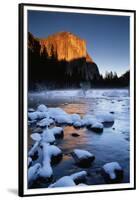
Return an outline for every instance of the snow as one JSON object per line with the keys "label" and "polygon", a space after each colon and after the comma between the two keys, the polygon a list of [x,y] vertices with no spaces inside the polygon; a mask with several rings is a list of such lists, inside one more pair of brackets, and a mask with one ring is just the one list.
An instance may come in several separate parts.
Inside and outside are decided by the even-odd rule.
{"label": "snow", "polygon": [[80,121],[75,121],[73,124],[73,125],[75,128],[79,128],[83,126],[83,123],[80,119]]}
{"label": "snow", "polygon": [[50,130],[52,129],[47,128],[47,129],[43,131],[42,136],[42,141],[45,142],[50,143],[54,143],[55,141],[55,137],[52,131]]}
{"label": "snow", "polygon": [[61,135],[59,134],[63,133],[63,128],[61,127],[54,127],[52,128],[51,129],[51,130],[55,137],[55,135]]}
{"label": "snow", "polygon": [[56,108],[48,108],[48,112],[50,117],[53,118],[55,118],[55,116],[60,115],[66,115],[67,113],[62,109],[58,107]]}
{"label": "snow", "polygon": [[114,115],[109,113],[99,113],[101,114],[97,114],[96,117],[99,121],[103,123],[106,122],[114,122]]}
{"label": "snow", "polygon": [[74,122],[79,121],[81,120],[80,115],[76,114],[72,114],[70,115],[71,117],[72,123],[76,123]]}
{"label": "snow", "polygon": [[93,128],[95,132],[95,129],[102,130],[103,130],[104,127],[102,123],[98,122],[95,122],[94,124],[89,127],[93,130]]}
{"label": "snow", "polygon": [[76,185],[70,176],[65,176],[61,178],[53,184],[50,185],[49,188],[62,187],[75,186]]}
{"label": "snow", "polygon": [[45,118],[43,119],[36,124],[41,127],[45,127],[49,126],[54,123],[54,120],[50,118]]}
{"label": "snow", "polygon": [[115,170],[122,170],[122,169],[118,162],[110,162],[112,163],[108,163],[103,166],[103,168],[105,172],[105,173],[109,174],[109,175],[111,179],[115,179],[116,177]]}
{"label": "snow", "polygon": [[83,124],[86,126],[91,126],[97,122],[98,121],[94,116],[90,115],[85,115],[82,120],[83,120]]}
{"label": "snow", "polygon": [[47,112],[48,109],[47,108],[44,104],[42,104],[37,107],[37,111],[43,112]]}
{"label": "snow", "polygon": [[38,143],[41,139],[41,135],[38,133],[34,133],[29,136],[35,141],[38,141]]}
{"label": "snow", "polygon": [[35,165],[30,167],[28,170],[28,182],[30,186],[39,176],[39,171],[41,167],[41,164],[40,163],[36,163]]}
{"label": "snow", "polygon": [[73,179],[71,180],[75,180],[74,181],[81,178],[85,178],[87,176],[87,172],[85,171],[80,171],[82,172],[78,172],[71,175],[69,176]]}
{"label": "snow", "polygon": [[53,145],[50,145],[46,143],[43,143],[41,144],[43,148],[42,152],[43,150],[43,165],[39,172],[39,176],[45,178],[49,178],[53,175],[53,171],[51,165],[51,160],[52,156],[57,156],[63,152],[57,147]]}
{"label": "snow", "polygon": [[46,113],[44,112],[34,111],[36,112],[28,112],[28,116],[29,120],[33,121],[36,120],[41,119],[46,117]]}
{"label": "snow", "polygon": [[59,124],[72,124],[72,119],[71,121],[70,115],[66,114],[59,114],[61,115],[56,115],[55,117],[55,121]]}
{"label": "snow", "polygon": [[93,154],[85,150],[77,149],[76,149],[73,151],[75,155],[76,155],[78,159],[82,159],[92,157],[93,155]]}

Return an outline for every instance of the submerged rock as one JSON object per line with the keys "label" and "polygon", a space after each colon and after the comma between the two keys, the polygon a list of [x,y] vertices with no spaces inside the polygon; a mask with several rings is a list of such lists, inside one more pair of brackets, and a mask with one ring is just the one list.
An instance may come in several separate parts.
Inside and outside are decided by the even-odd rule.
{"label": "submerged rock", "polygon": [[72,133],[71,135],[74,137],[78,137],[81,136],[77,133]]}

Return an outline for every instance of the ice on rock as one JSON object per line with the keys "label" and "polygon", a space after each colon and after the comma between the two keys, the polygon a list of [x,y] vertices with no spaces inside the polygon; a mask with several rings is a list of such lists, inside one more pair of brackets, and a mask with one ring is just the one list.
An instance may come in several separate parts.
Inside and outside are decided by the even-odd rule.
{"label": "ice on rock", "polygon": [[77,185],[75,183],[70,176],[65,176],[61,178],[53,184],[50,185],[49,188],[62,187],[66,187],[73,186]]}
{"label": "ice on rock", "polygon": [[43,119],[37,123],[38,126],[43,127],[47,127],[54,123],[54,120],[50,118],[45,118]]}
{"label": "ice on rock", "polygon": [[85,150],[77,149],[75,149],[71,154],[75,160],[75,161],[78,165],[86,167],[90,165],[92,165],[90,164],[94,161],[95,157],[93,154]]}
{"label": "ice on rock", "polygon": [[42,112],[47,112],[48,108],[43,104],[42,104],[37,107],[37,111]]}
{"label": "ice on rock", "polygon": [[28,170],[28,182],[29,186],[31,186],[35,180],[39,177],[39,171],[41,167],[41,164],[40,163],[36,163],[35,165],[30,167]]}
{"label": "ice on rock", "polygon": [[51,129],[47,128],[47,129],[43,131],[42,136],[42,141],[45,142],[52,144],[55,142],[55,137]]}
{"label": "ice on rock", "polygon": [[35,141],[39,141],[38,142],[42,139],[40,134],[38,133],[34,133],[29,136]]}
{"label": "ice on rock", "polygon": [[29,107],[28,112],[34,112],[36,111],[32,108],[30,108]]}
{"label": "ice on rock", "polygon": [[109,176],[107,177],[112,180],[121,179],[123,175],[123,170],[119,163],[117,162],[113,162],[105,164],[102,168],[105,174]]}

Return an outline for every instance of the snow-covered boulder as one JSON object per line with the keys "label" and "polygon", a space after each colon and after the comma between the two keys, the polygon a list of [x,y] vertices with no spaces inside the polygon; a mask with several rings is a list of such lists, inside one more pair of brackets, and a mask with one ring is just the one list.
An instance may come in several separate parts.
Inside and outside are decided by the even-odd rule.
{"label": "snow-covered boulder", "polygon": [[102,168],[102,175],[103,175],[106,182],[108,183],[112,183],[121,182],[121,181],[123,178],[123,174],[124,172],[122,168],[118,162],[113,162],[105,164]]}
{"label": "snow-covered boulder", "polygon": [[86,167],[90,166],[93,161],[94,161],[95,157],[93,154],[85,150],[77,149],[75,149],[71,154],[74,159],[76,163],[77,164],[82,167]]}
{"label": "snow-covered boulder", "polygon": [[51,128],[51,130],[56,139],[63,138],[64,136],[64,132],[62,127],[55,127]]}
{"label": "snow-covered boulder", "polygon": [[55,116],[60,115],[66,115],[67,113],[63,110],[61,108],[57,107],[58,108],[48,108],[48,112],[50,117],[54,119],[55,119]]}
{"label": "snow-covered boulder", "polygon": [[77,185],[75,183],[70,176],[65,176],[61,178],[54,183],[49,186],[49,188],[63,187],[68,187]]}
{"label": "snow-covered boulder", "polygon": [[43,104],[42,104],[37,107],[37,111],[42,112],[47,112],[48,108]]}
{"label": "snow-covered boulder", "polygon": [[107,123],[114,122],[114,115],[110,113],[99,113],[101,114],[97,114],[96,117],[99,121],[103,123]]}
{"label": "snow-covered boulder", "polygon": [[34,112],[28,112],[28,119],[31,121],[38,120],[42,119],[46,117],[46,113],[44,112],[36,111]]}
{"label": "snow-covered boulder", "polygon": [[38,133],[34,133],[29,136],[33,139],[31,140],[38,141],[39,142],[42,138],[40,134]]}
{"label": "snow-covered boulder", "polygon": [[85,171],[80,171],[82,172],[78,172],[71,175],[70,176],[72,179],[76,184],[82,183],[86,181],[87,172]]}
{"label": "snow-covered boulder", "polygon": [[89,127],[96,123],[98,120],[94,117],[91,115],[85,115],[82,120],[82,124],[85,126]]}
{"label": "snow-covered boulder", "polygon": [[81,120],[80,115],[76,114],[71,114],[70,117],[71,115],[72,123],[76,123],[74,122],[79,121]]}
{"label": "snow-covered boulder", "polygon": [[56,123],[61,124],[66,124],[71,125],[72,124],[72,120],[70,116],[71,115],[65,114],[59,114],[61,115],[56,115],[54,119],[55,119]]}
{"label": "snow-covered boulder", "polygon": [[29,187],[36,181],[39,176],[39,171],[41,167],[41,164],[40,163],[36,163],[35,165],[30,167],[28,170],[28,185]]}
{"label": "snow-covered boulder", "polygon": [[55,141],[55,137],[52,131],[50,130],[52,129],[47,128],[47,129],[43,131],[42,136],[42,141],[45,142],[52,144],[54,144]]}
{"label": "snow-covered boulder", "polygon": [[53,124],[54,124],[54,120],[50,118],[45,118],[43,119],[37,123],[37,126],[44,128],[44,127],[48,127]]}
{"label": "snow-covered boulder", "polygon": [[84,125],[83,124],[82,120],[78,120],[78,121],[73,122],[73,126],[76,128],[80,128]]}
{"label": "snow-covered boulder", "polygon": [[99,122],[97,122],[95,123],[88,128],[97,133],[102,133],[103,132],[103,128],[104,128],[103,124]]}
{"label": "snow-covered boulder", "polygon": [[60,159],[62,155],[62,151],[57,147],[53,145],[49,145],[49,144],[43,142],[42,144],[41,142],[42,148],[43,157],[42,166],[39,171],[39,177],[43,182],[43,180],[47,182],[51,181],[53,176],[53,172],[51,164],[53,164],[53,162],[55,162],[59,160],[59,157]]}

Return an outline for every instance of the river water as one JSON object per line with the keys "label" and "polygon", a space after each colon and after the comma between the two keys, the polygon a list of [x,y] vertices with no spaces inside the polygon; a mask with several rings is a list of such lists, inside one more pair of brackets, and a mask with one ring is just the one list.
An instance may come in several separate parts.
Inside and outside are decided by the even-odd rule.
{"label": "river water", "polygon": [[[130,144],[130,103],[129,93],[127,89],[96,89],[92,90],[89,90],[85,92],[81,90],[60,90],[52,91],[30,92],[28,95],[28,108],[36,108],[40,104],[44,104],[49,107],[59,107],[63,109],[70,114],[77,113],[81,115],[89,114],[94,115],[100,113],[108,113],[112,112],[115,119],[114,124],[110,124],[104,128],[103,134],[97,134],[85,128],[76,129],[72,126],[68,126],[64,127],[64,140],[57,140],[57,146],[62,149],[63,154],[63,158],[61,162],[53,167],[54,177],[55,181],[63,176],[71,174],[82,170],[86,170],[89,174],[86,184],[90,185],[103,184],[105,183],[103,178],[100,172],[101,167],[106,163],[116,161],[121,165],[124,170],[124,177],[122,183],[128,183],[130,174],[129,164]],[[87,150],[95,155],[96,158],[91,167],[87,168],[80,168],[76,166],[74,161],[70,153],[76,148]],[[77,133],[81,136],[78,137],[74,137],[70,134]],[[46,187],[48,186],[43,184],[43,186],[36,186],[39,187]],[[29,144],[31,141],[29,138]]]}

